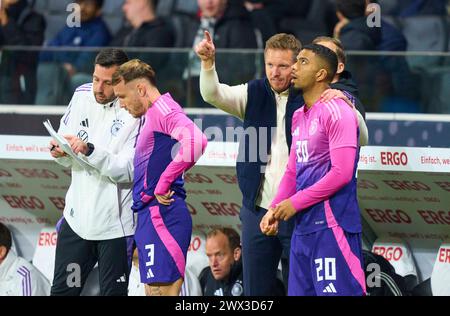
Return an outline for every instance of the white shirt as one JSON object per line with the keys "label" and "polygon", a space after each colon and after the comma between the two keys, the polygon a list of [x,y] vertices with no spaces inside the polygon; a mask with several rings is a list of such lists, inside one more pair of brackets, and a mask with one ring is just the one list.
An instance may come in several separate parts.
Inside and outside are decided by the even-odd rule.
{"label": "white shirt", "polygon": [[87,157],[81,154],[78,155],[93,166],[88,172],[70,158],[63,157],[55,160],[66,167],[72,166],[71,184],[66,195],[66,202],[64,212],[64,217],[73,231],[82,238],[88,240],[104,240],[133,235],[135,230],[135,224],[134,215],[131,209],[132,201],[131,191],[134,171],[133,161],[135,144],[140,125],[140,120],[134,118],[125,110],[120,108],[118,99],[105,105],[96,102],[92,89],[92,84],[86,84],[77,89],[61,121],[59,133],[63,135],[70,134],[77,136],[86,142],[94,143],[95,148],[91,155]]}
{"label": "white shirt", "polygon": [[289,156],[289,151],[286,140],[285,129],[286,122],[285,118],[287,101],[289,93],[289,89],[281,93],[278,93],[274,91],[277,108],[277,114],[276,118],[277,122],[277,127],[274,135],[272,139],[271,150],[265,170],[264,176],[261,188],[255,204],[267,210],[276,194],[284,172],[280,174],[280,170],[284,171],[287,165]]}
{"label": "white shirt", "polygon": [[6,257],[2,263],[0,263],[0,296],[50,296],[50,284],[43,274],[37,270],[34,266],[22,258],[17,256],[11,248]]}
{"label": "white shirt", "polygon": [[[289,156],[289,149],[286,144],[285,125],[285,115],[288,96],[288,90],[278,94],[274,90],[277,108],[277,126],[275,135],[272,139],[271,148],[271,153],[266,166],[263,180],[258,197],[256,201],[256,205],[261,207],[267,209],[275,196],[279,185],[286,169]],[[202,96],[205,101],[226,112],[242,120],[245,118],[245,113],[248,97],[248,84],[244,84],[233,86],[229,86],[220,82],[214,65],[211,69],[205,69],[202,67],[200,75],[200,91]],[[360,145],[365,145],[367,142],[367,128],[363,119],[360,113],[356,110],[360,129]]]}

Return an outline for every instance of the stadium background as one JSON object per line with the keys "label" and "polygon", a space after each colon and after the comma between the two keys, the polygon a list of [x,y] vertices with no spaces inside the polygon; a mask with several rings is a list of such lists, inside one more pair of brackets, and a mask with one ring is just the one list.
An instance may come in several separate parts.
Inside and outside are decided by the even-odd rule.
{"label": "stadium background", "polygon": [[[396,146],[395,152],[402,152],[407,147],[421,147],[429,157],[437,156],[434,148],[445,150],[438,155],[450,158],[450,104],[448,100],[450,95],[450,15],[419,14],[402,18],[394,14],[395,2],[402,6],[402,1],[379,1],[382,16],[400,29],[407,40],[407,50],[402,52],[358,51],[348,51],[348,66],[357,76],[361,99],[366,107],[370,146]],[[184,105],[190,117],[201,122],[203,130],[218,125],[224,132],[227,127],[241,126],[240,120],[197,102],[195,95],[196,78],[182,75],[190,66],[191,48],[125,48],[131,55],[135,54],[152,64],[153,59],[163,56],[166,61],[157,72],[162,90],[170,91],[179,102]],[[430,195],[442,202],[436,204],[429,202],[429,208],[449,215],[433,225],[416,225],[416,233],[428,234],[439,231],[435,236],[424,238],[412,238],[403,236],[401,243],[390,236],[380,236],[366,222],[365,229],[365,248],[370,249],[405,247],[410,253],[406,266],[412,262],[416,270],[416,282],[422,282],[430,278],[442,252],[439,247],[447,251],[449,245],[444,240],[450,236],[449,190],[438,190],[431,186]],[[8,170],[7,164],[13,160],[18,161],[27,167],[28,153],[16,153],[15,158],[11,158],[6,146],[15,141],[14,135],[40,137],[48,136],[41,123],[48,117],[56,128],[68,100],[63,96],[54,104],[0,104],[1,170]],[[13,216],[11,205],[7,198],[7,189],[24,180],[12,173],[13,177],[6,177],[4,173],[0,173],[0,219],[12,228],[18,252],[28,260],[32,261],[43,235],[39,232],[51,228],[60,211],[57,207],[46,204],[47,211],[54,214],[49,221],[37,222],[32,227],[11,220],[18,215],[31,218],[39,217],[35,210],[15,208]],[[328,35],[325,0],[314,1],[304,17],[285,17],[279,24],[279,30],[296,34],[305,44],[317,35]],[[234,76],[232,68],[224,75],[226,83],[235,84],[260,76],[264,70],[261,40],[258,49],[218,49],[222,60],[250,63],[249,71]],[[50,0],[35,0],[35,8],[48,20],[44,38],[49,41],[65,25],[68,14],[66,7],[72,1]],[[197,14],[196,1],[179,1],[161,0],[156,7],[157,14],[176,26],[180,16]],[[94,57],[99,47],[89,48],[2,46],[1,55],[52,51],[60,54],[88,52]],[[117,32],[124,19],[121,7],[123,0],[105,0],[102,14],[112,33]],[[191,265],[208,263],[200,250],[208,226],[204,224],[203,229],[196,229],[191,250]],[[450,171],[448,166],[433,166],[433,171],[416,171],[412,163],[409,171],[424,182],[433,173],[439,174],[448,184]],[[403,68],[390,68],[388,72],[377,74],[371,66],[385,62],[388,57],[394,66],[406,61],[410,83],[397,83],[405,74]],[[220,217],[224,224],[238,225],[238,216],[215,216],[204,206],[203,212],[214,219]],[[240,205],[239,192],[233,196],[227,196],[227,203]],[[205,166],[201,168],[227,168],[227,174],[233,174],[232,165]],[[449,269],[443,271],[439,265],[439,274],[434,277],[448,280]],[[397,260],[385,251],[384,255],[395,265]],[[183,30],[176,30],[176,40],[183,37]],[[390,208],[395,209],[399,204],[392,200]],[[37,143],[43,142],[41,138],[29,138]],[[383,170],[382,166],[374,171],[374,176]],[[91,62],[86,67],[86,74],[90,73]],[[193,169],[192,175],[202,174],[198,170]],[[415,207],[412,203],[408,212],[413,212]],[[450,265],[443,256],[443,264]],[[41,156],[35,160],[48,160]],[[46,83],[38,81],[38,87]],[[386,237],[391,237],[386,246]],[[387,195],[396,193],[386,191]],[[417,192],[414,188],[408,191]],[[397,228],[391,227],[394,233]],[[412,273],[410,269],[404,273]]]}

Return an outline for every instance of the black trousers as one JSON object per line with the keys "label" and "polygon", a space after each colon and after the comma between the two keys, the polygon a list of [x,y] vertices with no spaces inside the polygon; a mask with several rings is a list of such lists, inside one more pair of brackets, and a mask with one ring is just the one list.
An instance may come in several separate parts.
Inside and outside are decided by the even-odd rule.
{"label": "black trousers", "polygon": [[63,220],[58,234],[56,250],[54,277],[51,292],[51,296],[76,296],[80,295],[89,274],[98,261],[100,291],[100,295],[105,296],[127,296],[129,269],[127,250],[127,237],[124,237],[108,240],[91,241],[82,239],[73,231],[65,220]]}
{"label": "black trousers", "polygon": [[277,280],[277,270],[281,258],[283,282],[286,288],[288,283],[289,259],[291,238],[295,223],[293,217],[287,222],[281,221],[278,234],[275,236],[267,236],[262,233],[259,226],[262,218],[268,210],[256,206],[254,211],[252,211],[244,207],[241,208],[240,217],[242,224],[242,243],[243,277],[244,292],[246,296],[275,296],[279,291],[279,284]]}

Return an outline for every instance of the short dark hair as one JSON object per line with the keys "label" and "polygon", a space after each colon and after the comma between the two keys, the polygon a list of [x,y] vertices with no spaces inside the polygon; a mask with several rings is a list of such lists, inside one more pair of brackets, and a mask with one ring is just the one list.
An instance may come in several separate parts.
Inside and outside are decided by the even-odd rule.
{"label": "short dark hair", "polygon": [[336,0],[336,7],[337,11],[340,11],[345,17],[349,19],[353,19],[366,16],[365,15],[366,9],[366,1],[364,0]]}
{"label": "short dark hair", "polygon": [[12,245],[12,240],[10,231],[6,225],[0,222],[0,246],[2,246],[6,247],[8,251],[9,251]]}
{"label": "short dark hair", "polygon": [[106,68],[109,68],[113,66],[119,66],[129,61],[129,59],[127,55],[123,50],[114,48],[105,48],[107,49],[102,49],[97,55],[95,59],[95,65],[99,65]]}
{"label": "short dark hair", "polygon": [[145,79],[149,81],[153,86],[156,86],[156,76],[155,72],[151,66],[144,62],[138,59],[133,59],[121,65],[113,75],[112,80],[112,84],[115,86],[123,80],[125,84],[132,81],[136,79]]}
{"label": "short dark hair", "polygon": [[207,235],[206,239],[208,239],[217,235],[220,233],[224,234],[227,238],[229,242],[229,246],[231,251],[233,251],[237,248],[241,248],[240,238],[239,234],[232,228],[224,227],[219,227],[210,231]]}
{"label": "short dark hair", "polygon": [[89,1],[95,3],[96,7],[99,9],[101,9],[104,3],[104,0],[77,0],[77,2]]}
{"label": "short dark hair", "polygon": [[330,49],[324,46],[316,44],[311,44],[304,46],[302,50],[310,50],[324,62],[327,72],[327,81],[330,82],[332,81],[336,73],[338,64],[338,59],[336,54]]}

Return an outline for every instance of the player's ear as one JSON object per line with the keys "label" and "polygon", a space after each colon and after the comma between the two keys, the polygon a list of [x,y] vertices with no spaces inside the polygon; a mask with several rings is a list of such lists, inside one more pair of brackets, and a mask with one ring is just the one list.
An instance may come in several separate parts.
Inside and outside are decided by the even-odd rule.
{"label": "player's ear", "polygon": [[235,261],[238,261],[240,259],[241,255],[241,248],[239,247],[235,248],[234,251],[233,256]]}
{"label": "player's ear", "polygon": [[316,73],[316,81],[319,82],[324,81],[327,77],[328,74],[326,69],[322,68]]}
{"label": "player's ear", "polygon": [[146,94],[146,89],[144,85],[140,83],[138,83],[136,87],[137,91],[139,97],[144,97]]}
{"label": "player's ear", "polygon": [[345,64],[341,62],[339,62],[338,65],[336,73],[339,74],[341,74],[345,69]]}
{"label": "player's ear", "polygon": [[2,261],[6,258],[7,252],[7,248],[4,246],[0,246],[0,261]]}

